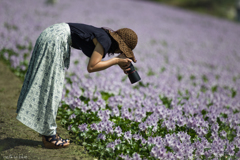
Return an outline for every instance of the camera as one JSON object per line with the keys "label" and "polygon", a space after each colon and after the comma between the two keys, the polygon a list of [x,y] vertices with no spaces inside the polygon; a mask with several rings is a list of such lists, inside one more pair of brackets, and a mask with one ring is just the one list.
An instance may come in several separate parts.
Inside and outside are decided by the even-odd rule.
{"label": "camera", "polygon": [[131,62],[129,68],[132,70],[127,71],[128,75],[128,77],[130,81],[132,84],[141,80],[141,79],[138,73],[135,69],[132,63]]}

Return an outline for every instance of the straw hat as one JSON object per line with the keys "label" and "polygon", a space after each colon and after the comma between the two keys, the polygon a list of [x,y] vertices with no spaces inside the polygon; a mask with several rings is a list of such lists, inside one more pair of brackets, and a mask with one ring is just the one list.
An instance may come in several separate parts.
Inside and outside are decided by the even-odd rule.
{"label": "straw hat", "polygon": [[136,60],[134,55],[132,51],[136,46],[138,41],[138,38],[136,33],[132,30],[128,28],[123,28],[114,32],[110,31],[109,32],[109,33],[117,42],[119,46],[119,49],[124,53],[126,57],[132,59],[136,64]]}

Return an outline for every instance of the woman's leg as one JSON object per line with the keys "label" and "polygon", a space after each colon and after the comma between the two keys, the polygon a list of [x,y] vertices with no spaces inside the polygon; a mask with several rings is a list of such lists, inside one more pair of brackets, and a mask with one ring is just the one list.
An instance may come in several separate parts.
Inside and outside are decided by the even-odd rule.
{"label": "woman's leg", "polygon": [[67,53],[67,49],[70,47],[68,43],[69,35],[69,30],[66,31],[66,27],[70,27],[66,24],[56,24],[44,30],[39,37],[34,48],[27,73],[24,82],[18,102],[17,119],[27,126],[31,128],[41,134],[46,136],[55,135],[57,126],[56,121],[56,117],[59,104],[61,100],[65,75],[63,55]]}

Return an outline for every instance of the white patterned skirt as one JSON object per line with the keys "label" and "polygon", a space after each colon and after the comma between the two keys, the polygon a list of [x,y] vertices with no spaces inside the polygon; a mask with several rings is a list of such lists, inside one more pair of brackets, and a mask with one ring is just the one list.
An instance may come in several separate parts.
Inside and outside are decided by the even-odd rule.
{"label": "white patterned skirt", "polygon": [[18,101],[17,105],[17,109],[16,113],[18,113],[16,119],[37,132],[43,135],[49,136],[50,135],[55,135],[57,126],[56,121],[56,117],[59,105],[61,100],[65,76],[65,67],[68,68],[70,60],[71,40],[71,34],[69,25],[66,23],[58,23],[60,24],[55,24],[47,28],[42,32],[38,38],[34,47],[27,71]]}

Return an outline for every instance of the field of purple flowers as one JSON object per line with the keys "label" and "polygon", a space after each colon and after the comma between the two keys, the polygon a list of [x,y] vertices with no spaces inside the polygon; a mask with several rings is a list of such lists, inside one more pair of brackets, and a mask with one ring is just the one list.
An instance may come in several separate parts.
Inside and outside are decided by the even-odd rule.
{"label": "field of purple flowers", "polygon": [[[198,159],[240,159],[240,69],[239,65],[240,59],[239,45],[240,29],[239,24],[182,10],[144,1],[124,0],[103,0],[99,1],[89,0],[76,0],[68,1],[58,0],[55,5],[46,5],[44,0],[33,1],[29,0],[0,0],[0,58],[4,60],[19,77],[24,78],[35,42],[42,30],[55,23],[66,22],[76,22],[89,24],[100,27],[109,27],[115,30],[126,27],[133,29],[138,35],[139,41],[134,51],[137,61],[134,65],[142,80],[138,83],[132,85],[128,78],[117,65],[103,71],[89,74],[87,70],[88,59],[81,51],[72,49],[70,67],[66,72],[66,78],[63,98],[58,113],[65,128],[74,133],[79,141],[91,154],[100,159],[131,159],[135,160],[146,159]],[[112,58],[107,56],[104,60]]]}

